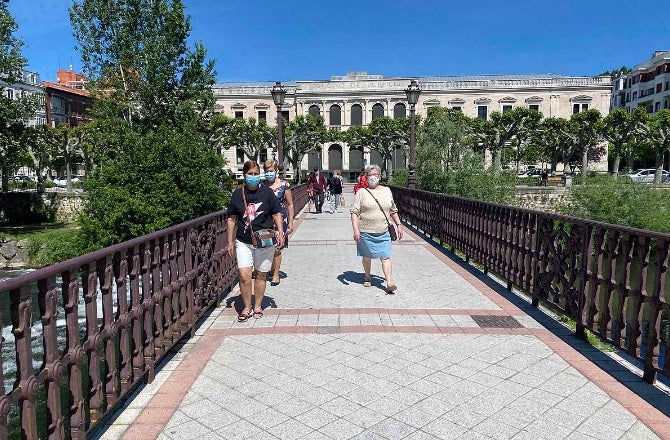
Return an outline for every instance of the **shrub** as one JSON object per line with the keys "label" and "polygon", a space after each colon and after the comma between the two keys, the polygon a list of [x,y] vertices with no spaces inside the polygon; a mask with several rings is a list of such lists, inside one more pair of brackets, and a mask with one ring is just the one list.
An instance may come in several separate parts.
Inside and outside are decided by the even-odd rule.
{"label": "shrub", "polygon": [[391,178],[389,182],[390,185],[399,186],[403,187],[407,186],[408,176],[408,168],[400,168],[394,170]]}
{"label": "shrub", "polygon": [[231,192],[231,181],[223,174],[221,158],[206,143],[202,135],[195,130],[186,126],[178,129],[161,126],[147,133],[137,133],[128,128],[123,135],[123,151],[114,159],[92,174],[86,183],[87,196],[81,221],[84,246],[89,250],[114,244],[186,221],[222,209],[229,199]]}
{"label": "shrub", "polygon": [[496,176],[493,171],[485,169],[481,158],[473,155],[464,157],[459,163],[450,170],[446,172],[442,169],[440,164],[435,162],[427,162],[422,165],[421,173],[417,176],[419,188],[428,191],[443,193],[455,196],[498,203],[510,203],[514,196],[514,192],[516,176],[506,173]]}
{"label": "shrub", "polygon": [[588,179],[586,185],[572,187],[569,195],[558,207],[559,211],[564,214],[609,223],[662,232],[670,233],[670,191],[642,183],[633,183],[628,179],[613,180],[611,176],[599,175]]}

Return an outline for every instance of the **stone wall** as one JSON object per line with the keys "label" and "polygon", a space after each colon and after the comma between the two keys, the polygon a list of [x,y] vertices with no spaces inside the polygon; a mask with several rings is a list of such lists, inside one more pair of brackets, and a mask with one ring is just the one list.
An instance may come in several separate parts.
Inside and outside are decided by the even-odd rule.
{"label": "stone wall", "polygon": [[30,240],[26,239],[15,241],[6,237],[0,237],[0,269],[18,269],[27,267],[29,262],[28,248]]}
{"label": "stone wall", "polygon": [[520,187],[516,187],[515,206],[528,209],[552,212],[557,212],[556,206],[569,194],[569,190],[564,187]]}
{"label": "stone wall", "polygon": [[84,197],[81,193],[68,194],[55,192],[46,192],[40,195],[33,191],[26,192],[12,192],[0,194],[0,225],[21,225],[43,223],[47,222],[68,223],[73,222],[82,209]]}

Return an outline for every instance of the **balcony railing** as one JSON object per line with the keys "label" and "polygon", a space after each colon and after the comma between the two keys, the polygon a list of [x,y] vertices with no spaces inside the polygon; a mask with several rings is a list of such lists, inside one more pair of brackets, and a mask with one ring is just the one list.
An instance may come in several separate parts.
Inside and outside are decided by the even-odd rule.
{"label": "balcony railing", "polygon": [[537,306],[541,301],[561,310],[576,321],[577,333],[582,335],[587,328],[612,344],[644,362],[644,381],[653,382],[658,371],[670,377],[670,359],[667,355],[670,347],[670,287],[668,267],[669,261],[670,235],[619,226],[554,214],[471,200],[404,188],[394,187],[393,192],[401,217],[439,242],[463,253],[467,260],[473,260],[482,265],[485,272],[490,272],[505,280],[508,289],[515,287],[531,296],[533,305]]}
{"label": "balcony railing", "polygon": [[[182,337],[192,335],[197,321],[206,311],[220,302],[222,295],[232,287],[238,275],[235,258],[226,254],[226,214],[221,211],[24,275],[0,282],[0,320],[3,324],[2,357],[0,361],[0,385],[3,391],[0,401],[0,440],[4,440],[21,432],[22,438],[84,439],[95,425],[142,382],[153,380],[155,367]],[[304,184],[292,188],[296,213],[307,203],[307,189]]]}

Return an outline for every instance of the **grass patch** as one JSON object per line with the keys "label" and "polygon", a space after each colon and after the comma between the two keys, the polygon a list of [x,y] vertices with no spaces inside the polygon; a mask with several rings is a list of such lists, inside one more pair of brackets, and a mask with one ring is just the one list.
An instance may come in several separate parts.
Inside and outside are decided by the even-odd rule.
{"label": "grass patch", "polygon": [[[588,329],[585,329],[584,338],[590,345],[602,351],[609,352],[613,352],[617,351],[616,347],[604,341],[598,336]],[[560,315],[557,320],[568,327],[573,331],[577,330],[576,329],[576,321],[569,317],[565,315]]]}
{"label": "grass patch", "polygon": [[42,267],[57,263],[83,254],[85,251],[82,246],[79,236],[79,229],[73,225],[53,224],[45,224],[47,225],[17,227],[15,228],[6,228],[0,231],[0,236],[5,236],[17,241],[27,239],[29,242],[28,248],[29,262],[29,267],[34,268]]}

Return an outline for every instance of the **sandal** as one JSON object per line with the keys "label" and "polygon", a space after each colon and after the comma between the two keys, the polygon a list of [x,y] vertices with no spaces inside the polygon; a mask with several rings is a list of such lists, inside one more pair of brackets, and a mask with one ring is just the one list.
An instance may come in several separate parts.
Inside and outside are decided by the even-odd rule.
{"label": "sandal", "polygon": [[261,308],[258,308],[253,310],[253,316],[255,319],[259,319],[263,317],[264,316],[263,312]]}
{"label": "sandal", "polygon": [[372,286],[371,281],[370,279],[365,279],[367,280],[364,280],[363,286],[366,287],[370,287]]}
{"label": "sandal", "polygon": [[271,280],[273,281],[270,282],[270,286],[278,286],[280,283],[279,279],[278,281]]}
{"label": "sandal", "polygon": [[395,290],[397,290],[397,286],[395,284],[391,284],[387,286],[386,293],[389,294],[395,294]]}
{"label": "sandal", "polygon": [[248,320],[248,319],[252,314],[252,309],[248,308],[244,308],[238,315],[238,322],[244,322]]}

